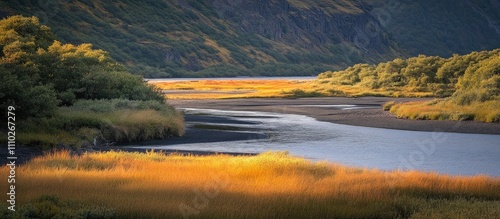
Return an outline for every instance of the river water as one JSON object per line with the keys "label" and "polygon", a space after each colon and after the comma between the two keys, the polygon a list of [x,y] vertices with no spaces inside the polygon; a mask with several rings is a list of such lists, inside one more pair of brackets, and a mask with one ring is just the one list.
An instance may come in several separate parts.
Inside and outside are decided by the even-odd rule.
{"label": "river water", "polygon": [[[160,145],[155,149],[168,149],[231,152],[257,153],[267,151],[289,151],[291,154],[315,161],[327,161],[355,167],[374,168],[382,170],[392,170],[399,169],[429,171],[454,175],[474,175],[483,174],[500,177],[500,135],[408,131],[354,126],[344,125],[318,121],[313,118],[300,115],[243,111],[232,111],[186,108],[184,113],[195,115],[206,115],[222,118],[220,123],[210,121],[203,124],[196,121],[196,125],[214,125],[225,127],[237,132],[260,133],[268,138],[223,142],[168,145]],[[346,110],[358,107],[349,105],[342,106]],[[187,123],[188,127],[195,124]],[[229,123],[226,121],[238,121]]]}

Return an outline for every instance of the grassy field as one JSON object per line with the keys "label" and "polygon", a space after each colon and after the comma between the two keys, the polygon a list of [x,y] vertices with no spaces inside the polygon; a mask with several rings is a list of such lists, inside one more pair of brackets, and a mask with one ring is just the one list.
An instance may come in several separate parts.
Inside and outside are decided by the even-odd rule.
{"label": "grassy field", "polygon": [[161,82],[148,82],[168,92],[166,95],[168,99],[213,99],[236,98],[248,98],[281,97],[287,96],[286,93],[298,89],[306,91],[310,91],[315,90],[315,84],[310,80],[268,80],[249,79],[245,80],[207,80],[185,81]]}
{"label": "grassy field", "polygon": [[347,96],[351,97],[368,96],[408,97],[426,97],[433,95],[429,92],[417,92],[403,88],[398,89],[394,88],[390,89],[371,89],[360,86],[344,85],[331,85],[328,80],[302,79],[282,79],[270,80],[248,79],[242,80],[205,80],[183,81],[159,82],[150,81],[149,83],[154,85],[165,91],[167,99],[215,99],[238,98],[257,98],[280,97],[307,97],[330,96]]}
{"label": "grassy field", "polygon": [[402,88],[385,88],[373,89],[364,87],[357,85],[330,85],[325,81],[320,80],[318,83],[320,83],[320,92],[324,93],[327,96],[336,96],[359,97],[369,96],[388,97],[415,97],[419,98],[428,97],[433,97],[432,92],[422,92],[413,90],[413,89],[401,87]]}
{"label": "grassy field", "polygon": [[437,99],[430,101],[413,102],[405,103],[398,103],[390,102],[384,106],[384,110],[390,110],[390,112],[401,118],[427,120],[471,120],[485,122],[500,122],[500,101],[496,100],[492,100],[484,102],[476,102],[470,105],[458,105],[450,100]]}
{"label": "grassy field", "polygon": [[[164,155],[160,153],[150,152],[145,154],[118,152],[91,153],[75,157],[66,152],[57,152],[40,157],[16,168],[17,207],[16,216],[3,211],[3,217],[43,214],[48,217],[55,214],[92,216],[96,218],[124,217],[163,218],[167,217],[218,218],[442,218],[492,218],[500,216],[500,179],[483,176],[466,177],[440,175],[432,173],[394,171],[390,172],[352,168],[324,162],[317,163],[290,156],[283,152],[270,152],[255,156],[229,156],[225,155],[195,156]],[[0,170],[2,175],[8,175],[9,169],[4,165]],[[0,180],[0,186],[7,189],[7,180]]]}

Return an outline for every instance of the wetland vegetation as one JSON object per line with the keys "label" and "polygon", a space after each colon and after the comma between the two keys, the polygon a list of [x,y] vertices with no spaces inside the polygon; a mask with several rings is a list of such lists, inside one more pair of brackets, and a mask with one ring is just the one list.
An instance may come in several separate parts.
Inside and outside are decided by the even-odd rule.
{"label": "wetland vegetation", "polygon": [[[239,218],[243,217],[266,218],[282,217],[307,218],[313,217],[320,218],[493,218],[500,214],[500,180],[484,176],[462,177],[412,171],[408,172],[399,171],[387,172],[370,169],[351,168],[324,162],[313,162],[280,152],[264,153],[257,156],[231,156],[225,155],[197,156],[166,155],[153,151],[146,153],[109,152],[99,153],[89,153],[79,156],[73,156],[68,152],[57,152],[36,158],[19,168],[19,187],[24,194],[18,198],[20,210],[8,215],[4,207],[4,217],[42,215],[50,218],[63,213],[72,217],[112,218],[131,217],[142,217]],[[0,170],[3,176],[9,169],[4,166]],[[5,186],[6,181],[1,181],[0,185]]]}

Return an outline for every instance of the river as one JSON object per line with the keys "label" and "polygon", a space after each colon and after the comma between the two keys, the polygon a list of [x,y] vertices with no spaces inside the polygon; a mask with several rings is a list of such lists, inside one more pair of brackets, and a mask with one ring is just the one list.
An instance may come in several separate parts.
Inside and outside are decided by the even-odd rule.
{"label": "river", "polygon": [[[500,135],[472,134],[435,132],[409,131],[344,125],[326,122],[322,122],[310,117],[300,115],[262,112],[184,108],[186,115],[202,115],[222,118],[219,120],[187,122],[188,127],[199,126],[219,127],[228,131],[244,133],[258,133],[267,137],[258,139],[250,138],[246,140],[208,143],[199,143],[168,145],[159,145],[153,148],[158,149],[257,153],[267,151],[288,151],[293,155],[316,161],[328,161],[354,167],[373,168],[384,170],[394,170],[399,169],[429,171],[453,175],[474,175],[483,174],[496,177],[500,176]],[[358,107],[351,105],[345,105],[343,109],[348,110]]]}

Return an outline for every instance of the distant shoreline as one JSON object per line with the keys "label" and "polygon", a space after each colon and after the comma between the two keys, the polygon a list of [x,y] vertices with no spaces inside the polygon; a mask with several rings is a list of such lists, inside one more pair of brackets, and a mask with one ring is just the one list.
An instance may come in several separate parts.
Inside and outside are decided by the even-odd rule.
{"label": "distant shoreline", "polygon": [[[320,121],[349,125],[370,127],[417,131],[430,131],[483,134],[500,134],[500,123],[487,123],[471,121],[412,120],[397,118],[389,112],[383,111],[382,106],[385,102],[393,101],[400,102],[429,100],[420,98],[400,98],[378,97],[362,97],[358,98],[336,97],[322,97],[320,98],[303,98],[297,99],[275,98],[228,99],[175,100],[168,100],[170,104],[178,108],[196,108],[226,110],[256,111],[303,115],[312,117]],[[368,108],[342,110],[335,107],[328,107],[328,105],[352,105],[367,106]],[[318,105],[324,105],[320,108]]]}

